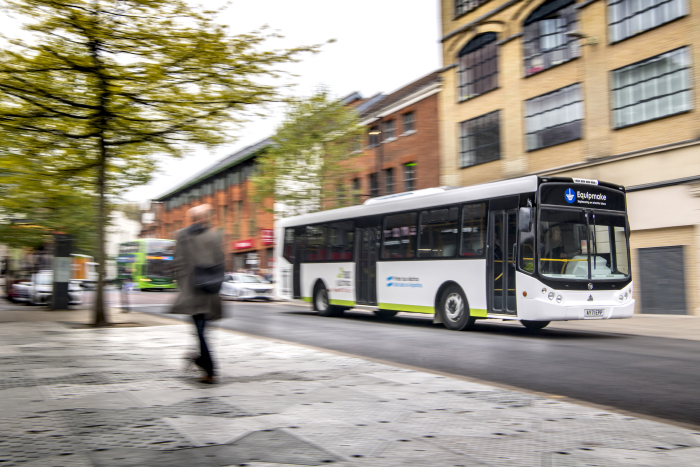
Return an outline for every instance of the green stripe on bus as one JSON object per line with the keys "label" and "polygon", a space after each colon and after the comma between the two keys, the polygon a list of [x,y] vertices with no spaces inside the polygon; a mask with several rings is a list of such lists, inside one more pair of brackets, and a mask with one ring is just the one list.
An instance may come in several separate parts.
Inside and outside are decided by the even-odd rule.
{"label": "green stripe on bus", "polygon": [[[422,313],[434,313],[434,307],[424,306],[407,305],[399,304],[379,303],[378,306],[382,309],[411,312]],[[470,309],[470,316],[475,317],[480,317],[487,318],[487,309]]]}
{"label": "green stripe on bus", "polygon": [[390,310],[411,312],[422,313],[434,313],[434,308],[429,306],[423,306],[407,305],[399,304],[379,303],[378,305],[380,309],[386,309]]}
{"label": "green stripe on bus", "polygon": [[312,298],[310,297],[302,297],[302,300],[306,302],[310,303],[312,302]]}
{"label": "green stripe on bus", "polygon": [[329,301],[331,305],[346,306],[354,306],[355,302],[354,301],[342,300],[338,300],[330,299]]}

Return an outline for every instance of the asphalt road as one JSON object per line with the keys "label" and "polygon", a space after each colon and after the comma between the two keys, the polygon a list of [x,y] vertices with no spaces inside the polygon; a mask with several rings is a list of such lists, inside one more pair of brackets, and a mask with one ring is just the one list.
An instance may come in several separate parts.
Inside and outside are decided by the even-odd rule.
{"label": "asphalt road", "polygon": [[[567,331],[548,329],[534,335],[521,327],[482,323],[469,332],[454,332],[433,324],[429,317],[402,314],[388,321],[378,320],[372,313],[350,311],[338,318],[326,318],[315,315],[308,308],[281,303],[225,302],[225,317],[220,326],[250,334],[279,339],[391,362],[509,385],[514,387],[568,397],[638,413],[690,424],[700,427],[700,372],[700,341],[696,341],[592,332]],[[156,313],[167,312],[168,306],[159,305],[175,299],[175,293],[132,293],[131,300],[134,310]]]}

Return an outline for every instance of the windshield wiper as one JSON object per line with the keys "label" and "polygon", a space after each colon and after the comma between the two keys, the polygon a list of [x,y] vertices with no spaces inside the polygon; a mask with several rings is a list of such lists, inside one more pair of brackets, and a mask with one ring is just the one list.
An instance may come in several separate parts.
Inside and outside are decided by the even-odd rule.
{"label": "windshield wiper", "polygon": [[596,268],[597,250],[597,237],[596,226],[595,213],[592,213],[593,220],[593,224],[594,230],[593,228],[592,243],[593,259],[592,268],[594,272]]}

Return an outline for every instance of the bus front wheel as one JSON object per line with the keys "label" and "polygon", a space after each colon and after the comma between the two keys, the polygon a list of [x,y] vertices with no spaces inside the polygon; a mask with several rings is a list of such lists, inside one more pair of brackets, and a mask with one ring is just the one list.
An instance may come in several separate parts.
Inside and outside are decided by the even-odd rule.
{"label": "bus front wheel", "polygon": [[551,321],[544,321],[524,320],[520,320],[521,324],[531,331],[538,331],[544,328],[551,323],[549,322]]}
{"label": "bus front wheel", "polygon": [[314,310],[321,316],[327,317],[332,316],[339,314],[337,308],[329,303],[328,292],[326,288],[323,284],[319,282],[316,286],[314,290],[313,305]]}
{"label": "bus front wheel", "polygon": [[469,307],[465,296],[461,288],[455,285],[450,285],[443,291],[439,304],[439,312],[441,315],[444,326],[448,329],[458,331],[466,330],[473,325],[475,318],[471,317]]}

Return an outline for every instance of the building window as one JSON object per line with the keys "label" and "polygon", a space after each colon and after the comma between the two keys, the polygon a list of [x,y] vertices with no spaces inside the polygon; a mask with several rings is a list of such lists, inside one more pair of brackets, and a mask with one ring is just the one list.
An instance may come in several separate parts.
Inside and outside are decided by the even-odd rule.
{"label": "building window", "polygon": [[394,120],[390,120],[385,122],[384,123],[384,141],[387,141],[392,140],[396,138],[396,133],[395,122]]}
{"label": "building window", "polygon": [[257,205],[253,203],[249,203],[249,216],[250,214],[249,223],[249,237],[256,237],[257,223],[256,225],[257,217]]}
{"label": "building window", "polygon": [[394,173],[393,168],[387,168],[389,169],[385,169],[385,178],[386,194],[393,194],[395,189],[394,178]]}
{"label": "building window", "polygon": [[690,58],[687,46],[613,71],[613,105],[614,127],[619,128],[690,110],[692,106],[690,66]]}
{"label": "building window", "polygon": [[524,22],[524,45],[525,75],[528,76],[573,59],[579,55],[579,45],[576,37],[567,35],[567,32],[572,32],[576,30],[577,26],[576,12],[574,0],[552,0],[539,6]]}
{"label": "building window", "polygon": [[370,197],[378,197],[379,195],[378,175],[377,173],[373,173],[369,175],[370,193]]}
{"label": "building window", "polygon": [[359,178],[354,178],[352,184],[353,194],[354,200],[355,198],[355,203],[359,204],[361,201],[361,183]]}
{"label": "building window", "polygon": [[405,191],[413,191],[416,187],[416,162],[412,162],[405,164],[404,169],[404,175]]}
{"label": "building window", "polygon": [[500,111],[496,111],[485,115],[460,123],[460,138],[461,142],[460,149],[460,168],[463,168],[500,159],[500,132],[499,115]]}
{"label": "building window", "polygon": [[617,42],[676,19],[683,16],[687,13],[686,0],[608,0],[609,10],[610,42]]}
{"label": "building window", "polygon": [[336,187],[336,191],[337,195],[336,200],[336,207],[341,207],[345,206],[346,195],[345,192],[345,187],[343,183],[339,182]]}
{"label": "building window", "polygon": [[582,132],[583,106],[579,84],[575,84],[547,94],[530,99],[526,101],[526,143],[528,151],[556,145],[581,138]]}
{"label": "building window", "polygon": [[471,40],[459,53],[459,67],[458,71],[459,79],[459,97],[460,101],[466,100],[472,98],[496,88],[497,84],[498,63],[497,56],[496,33],[489,32],[480,35]]}
{"label": "building window", "polygon": [[483,4],[488,2],[490,0],[455,0],[455,16],[458,16],[473,10],[479,6]]}
{"label": "building window", "polygon": [[369,135],[369,145],[370,147],[374,147],[378,145],[380,141],[379,136],[380,138],[380,133],[381,133],[378,126],[373,126],[370,128]]}
{"label": "building window", "polygon": [[234,205],[234,212],[232,216],[233,224],[233,231],[232,233],[234,238],[239,238],[241,235],[241,229],[240,229],[243,210],[243,201],[236,201]]}
{"label": "building window", "polygon": [[403,134],[407,134],[415,132],[415,115],[413,111],[405,113],[402,117],[403,121]]}

